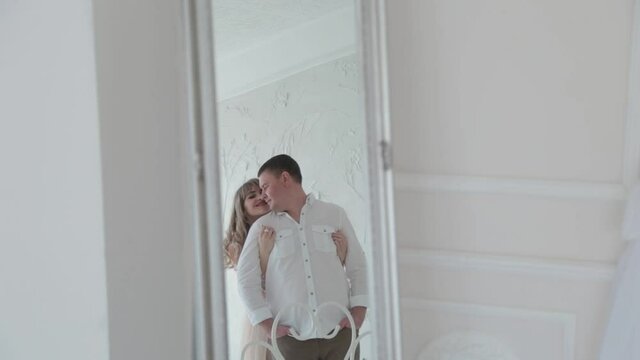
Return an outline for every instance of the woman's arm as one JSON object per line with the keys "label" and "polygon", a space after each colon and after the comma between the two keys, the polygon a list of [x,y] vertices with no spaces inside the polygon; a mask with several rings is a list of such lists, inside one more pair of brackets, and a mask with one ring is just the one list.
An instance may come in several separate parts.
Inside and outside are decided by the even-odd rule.
{"label": "woman's arm", "polygon": [[348,249],[348,242],[345,236],[341,230],[339,230],[331,234],[331,236],[336,246],[337,255],[339,258],[343,266],[345,265]]}
{"label": "woman's arm", "polygon": [[237,267],[240,255],[242,249],[242,245],[236,242],[231,242],[228,246],[226,250],[227,255],[231,262],[232,266],[234,269]]}
{"label": "woman's arm", "polygon": [[264,225],[261,229],[259,240],[259,256],[260,266],[262,273],[263,279],[266,275],[266,272],[270,254],[273,249],[275,241],[275,232],[273,228]]}

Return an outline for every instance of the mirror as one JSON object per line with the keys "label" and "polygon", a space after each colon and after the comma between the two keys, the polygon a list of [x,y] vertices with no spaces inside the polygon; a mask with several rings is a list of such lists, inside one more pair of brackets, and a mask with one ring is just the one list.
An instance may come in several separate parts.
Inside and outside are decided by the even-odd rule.
{"label": "mirror", "polygon": [[[393,212],[392,179],[390,157],[384,33],[384,1],[349,3],[334,1],[233,1],[189,0],[187,9],[190,67],[191,150],[197,169],[194,175],[195,236],[194,349],[195,359],[240,358],[249,338],[242,329],[259,325],[276,338],[342,341],[336,358],[349,358],[357,348],[361,359],[400,359],[401,354]],[[266,166],[259,179],[260,195],[273,210],[251,220],[254,230],[243,230],[233,252],[224,246],[225,231],[228,227],[235,190],[247,180],[256,177],[261,166]],[[264,336],[252,344],[265,347],[279,359],[284,358],[278,341],[270,345]],[[302,175],[288,157],[286,169],[268,159],[277,154],[287,154],[296,159]],[[359,333],[342,330],[362,323]],[[225,269],[224,255],[235,270]],[[260,240],[265,229],[270,239]],[[300,358],[295,351],[285,358]],[[270,326],[281,321],[284,328]]]}
{"label": "mirror", "polygon": [[[348,348],[351,338],[347,337],[346,347],[338,342],[346,331],[330,334],[326,326],[323,331],[299,328],[309,324],[305,308],[286,312],[286,302],[308,305],[308,311],[322,311],[320,302],[337,301],[347,294],[327,295],[336,288],[344,288],[345,278],[350,281],[352,291],[368,282],[367,266],[358,263],[358,253],[363,251],[366,259],[371,260],[367,163],[362,68],[356,42],[356,26],[355,3],[345,1],[241,1],[213,0],[213,13],[221,198],[227,255],[226,294],[229,351],[230,359],[241,359],[243,350],[250,342],[267,339],[260,326],[250,324],[246,304],[239,291],[239,277],[247,275],[251,268],[243,258],[252,241],[256,243],[259,238],[249,239],[256,231],[245,232],[255,219],[270,212],[269,204],[260,199],[261,188],[251,184],[235,195],[246,181],[256,177],[261,166],[274,155],[288,154],[299,164],[302,175],[302,191],[316,199],[313,203],[307,202],[301,212],[319,212],[295,219],[290,212],[282,211],[274,220],[258,222],[274,226],[272,250],[257,259],[267,264],[259,271],[263,276],[263,294],[274,318],[281,310],[284,322],[303,338],[331,348]],[[328,317],[333,323],[326,325],[332,328],[342,315],[339,309],[326,310],[316,318],[320,324]],[[247,348],[244,359],[265,359],[266,350],[262,345]],[[363,336],[359,352],[362,359],[371,359],[371,336]],[[354,238],[343,241],[347,248],[340,254],[341,248],[330,236],[337,229]],[[344,208],[343,228],[336,224],[335,209],[323,210],[324,202]],[[374,313],[370,310],[358,334],[365,335],[370,332]],[[300,346],[292,336],[286,336],[279,346]],[[302,291],[328,294],[293,296]],[[322,273],[336,269],[340,272],[324,278]],[[347,306],[358,298],[352,293],[349,301],[340,303]],[[369,308],[367,292],[361,298]],[[297,225],[305,229],[298,234]]]}

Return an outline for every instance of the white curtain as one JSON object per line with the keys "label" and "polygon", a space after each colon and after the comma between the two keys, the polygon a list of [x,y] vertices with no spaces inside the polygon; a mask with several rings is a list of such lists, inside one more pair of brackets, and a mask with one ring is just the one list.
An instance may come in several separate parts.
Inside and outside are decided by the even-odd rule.
{"label": "white curtain", "polygon": [[640,185],[636,185],[631,193],[626,207],[622,233],[623,238],[628,241],[627,246],[619,262],[615,279],[612,305],[610,316],[604,336],[600,354],[600,360],[640,360]]}

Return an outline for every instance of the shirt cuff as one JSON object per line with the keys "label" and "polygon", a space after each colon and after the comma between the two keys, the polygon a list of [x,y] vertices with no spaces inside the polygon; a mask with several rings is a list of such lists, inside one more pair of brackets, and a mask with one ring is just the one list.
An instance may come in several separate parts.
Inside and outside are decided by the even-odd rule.
{"label": "shirt cuff", "polygon": [[248,316],[251,323],[254,326],[265,320],[273,317],[269,307],[263,307],[249,313]]}
{"label": "shirt cuff", "polygon": [[356,295],[350,297],[350,308],[357,306],[369,307],[369,299],[368,295]]}

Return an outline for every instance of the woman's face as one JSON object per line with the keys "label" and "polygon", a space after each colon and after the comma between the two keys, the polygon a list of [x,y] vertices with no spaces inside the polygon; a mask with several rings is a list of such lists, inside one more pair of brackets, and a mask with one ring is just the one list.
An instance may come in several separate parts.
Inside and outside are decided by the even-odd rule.
{"label": "woman's face", "polygon": [[258,186],[252,186],[251,190],[246,197],[244,201],[244,208],[247,215],[251,223],[252,223],[260,217],[270,211],[268,204],[262,199],[261,192]]}

